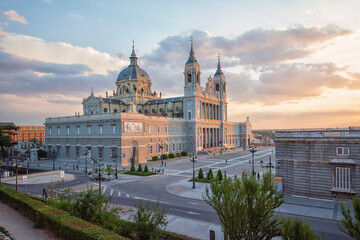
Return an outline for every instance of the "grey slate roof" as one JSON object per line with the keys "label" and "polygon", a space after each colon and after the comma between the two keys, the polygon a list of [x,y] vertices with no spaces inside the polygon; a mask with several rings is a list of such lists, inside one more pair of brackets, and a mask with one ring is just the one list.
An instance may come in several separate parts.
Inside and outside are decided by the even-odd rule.
{"label": "grey slate roof", "polygon": [[183,101],[183,97],[175,97],[173,98],[160,99],[152,100],[147,101],[144,105],[158,104],[161,103],[177,102],[179,102]]}

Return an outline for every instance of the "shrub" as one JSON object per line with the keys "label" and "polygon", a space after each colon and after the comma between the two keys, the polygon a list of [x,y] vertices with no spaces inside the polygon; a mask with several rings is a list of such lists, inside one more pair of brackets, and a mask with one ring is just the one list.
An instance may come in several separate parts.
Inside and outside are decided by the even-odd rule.
{"label": "shrub", "polygon": [[207,178],[208,180],[212,180],[213,178],[213,173],[211,168],[210,168],[207,174]]}
{"label": "shrub", "polygon": [[47,152],[45,150],[41,149],[40,148],[37,152],[39,158],[46,158],[47,156]]}
{"label": "shrub", "polygon": [[184,151],[180,153],[182,154],[180,155],[184,156],[188,156],[188,152]]}
{"label": "shrub", "polygon": [[142,168],[141,164],[139,164],[138,169],[137,171],[140,172],[144,171],[142,169]]}
{"label": "shrub", "polygon": [[176,156],[172,153],[169,153],[168,157],[170,158],[174,158]]}
{"label": "shrub", "polygon": [[147,164],[144,169],[145,174],[146,173],[149,172]]}
{"label": "shrub", "polygon": [[153,156],[152,159],[154,161],[159,160],[159,157],[157,156]]}
{"label": "shrub", "polygon": [[162,154],[161,157],[163,160],[168,159],[168,155],[166,154]]}
{"label": "shrub", "polygon": [[301,220],[297,218],[291,219],[293,218],[286,218],[282,217],[280,221],[281,225],[280,223],[281,238],[285,240],[299,239],[310,240],[319,240],[324,239],[323,236],[320,236],[315,233],[313,229],[312,230],[309,223]]}
{"label": "shrub", "polygon": [[176,157],[181,157],[181,153],[176,153]]}
{"label": "shrub", "polygon": [[219,169],[217,173],[216,178],[217,180],[222,181],[223,180],[223,176],[221,170]]}
{"label": "shrub", "polygon": [[204,178],[203,171],[201,167],[198,174],[198,177],[200,180]]}
{"label": "shrub", "polygon": [[132,163],[130,171],[133,172],[135,172],[136,171],[134,163],[133,165]]}
{"label": "shrub", "polygon": [[159,203],[158,201],[154,208],[151,205],[149,201],[144,204],[143,201],[139,200],[138,204],[135,204],[136,210],[131,214],[130,218],[134,221],[136,230],[138,235],[139,239],[159,239],[161,232],[158,228],[162,227],[165,229],[167,224],[166,215],[166,210],[159,210]]}

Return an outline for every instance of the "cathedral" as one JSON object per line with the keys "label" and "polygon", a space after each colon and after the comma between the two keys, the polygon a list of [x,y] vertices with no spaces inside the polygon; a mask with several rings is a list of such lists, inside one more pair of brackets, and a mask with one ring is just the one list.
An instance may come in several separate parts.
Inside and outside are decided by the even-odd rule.
{"label": "cathedral", "polygon": [[176,154],[185,151],[190,154],[205,153],[211,149],[226,147],[233,148],[249,144],[251,140],[251,124],[248,117],[245,122],[229,122],[227,115],[226,79],[221,67],[220,56],[218,56],[217,68],[214,76],[207,79],[206,87],[201,86],[201,75],[200,66],[195,56],[193,42],[191,42],[189,57],[185,63],[184,74],[184,95],[180,97],[164,98],[155,91],[152,91],[152,81],[146,71],[139,67],[134,45],[130,57],[130,64],[120,72],[115,82],[116,89],[111,93],[106,92],[105,97],[95,96],[92,91],[90,96],[83,99],[83,115],[78,114],[74,116],[47,118],[45,122],[47,150],[55,154],[57,159],[77,159],[86,151],[94,161],[112,162],[110,154],[119,156],[119,163],[124,166],[134,163],[143,163],[155,156],[172,153]]}

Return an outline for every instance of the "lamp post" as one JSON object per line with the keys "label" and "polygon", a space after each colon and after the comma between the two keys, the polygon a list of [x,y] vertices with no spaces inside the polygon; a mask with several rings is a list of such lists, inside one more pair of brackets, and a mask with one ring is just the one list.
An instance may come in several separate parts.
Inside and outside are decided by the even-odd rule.
{"label": "lamp post", "polygon": [[269,163],[270,173],[271,175],[271,155],[269,155]]}
{"label": "lamp post", "polygon": [[82,154],[85,156],[85,174],[87,174],[87,157],[89,154],[89,153],[86,149],[85,152],[84,150]]}
{"label": "lamp post", "polygon": [[254,155],[257,150],[257,147],[255,145],[251,145],[251,148],[250,146],[249,150],[252,154],[252,175],[255,176],[254,163]]}
{"label": "lamp post", "polygon": [[111,158],[115,158],[116,165],[115,174],[115,178],[118,179],[117,168],[117,160],[118,156],[116,152],[112,152],[114,153],[110,153],[109,155]]}
{"label": "lamp post", "polygon": [[101,169],[100,162],[98,166],[99,166],[99,170],[98,168],[99,172],[99,176],[98,174],[99,180],[99,196],[101,193]]}
{"label": "lamp post", "polygon": [[164,166],[163,157],[163,150],[166,144],[165,143],[161,141],[161,142],[158,146],[160,147],[161,151],[161,166],[163,167]]}
{"label": "lamp post", "polygon": [[196,188],[195,183],[195,172],[194,165],[197,160],[197,155],[196,157],[194,153],[192,159],[190,157],[190,161],[192,161],[193,165],[193,184],[192,188],[195,189]]}
{"label": "lamp post", "polygon": [[51,155],[53,160],[53,170],[55,170],[55,164],[56,152],[54,151],[53,150]]}
{"label": "lamp post", "polygon": [[21,164],[19,163],[18,165],[18,157],[14,158],[16,159],[16,162],[11,165],[15,168],[16,172],[16,191],[18,191],[18,169],[21,168]]}

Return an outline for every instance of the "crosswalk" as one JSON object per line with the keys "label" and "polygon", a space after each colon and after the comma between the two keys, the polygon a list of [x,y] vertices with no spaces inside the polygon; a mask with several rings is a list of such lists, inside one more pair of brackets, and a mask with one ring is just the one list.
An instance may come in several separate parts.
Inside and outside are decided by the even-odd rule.
{"label": "crosswalk", "polygon": [[108,186],[102,184],[101,189],[101,193],[108,197],[121,197],[132,198],[136,198],[136,196],[122,192],[118,190],[112,188]]}

